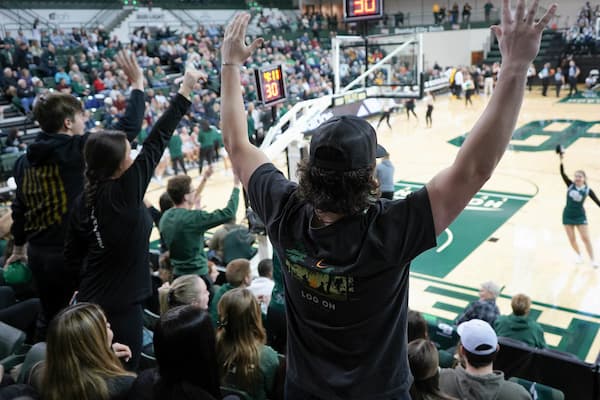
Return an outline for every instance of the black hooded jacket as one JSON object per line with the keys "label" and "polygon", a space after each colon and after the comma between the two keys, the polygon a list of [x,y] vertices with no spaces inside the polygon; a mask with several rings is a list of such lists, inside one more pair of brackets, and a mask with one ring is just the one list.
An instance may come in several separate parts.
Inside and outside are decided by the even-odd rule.
{"label": "black hooded jacket", "polygon": [[[11,229],[17,246],[21,246],[28,242],[35,245],[63,247],[69,212],[78,196],[83,192],[85,163],[83,153],[83,149],[89,133],[71,136],[65,134],[41,132],[27,150],[27,154],[20,157],[15,164],[13,171],[17,186],[16,198],[13,202],[12,209],[13,224]],[[115,128],[125,132],[130,142],[139,134],[144,114],[144,93],[139,90],[132,90],[126,113]]]}

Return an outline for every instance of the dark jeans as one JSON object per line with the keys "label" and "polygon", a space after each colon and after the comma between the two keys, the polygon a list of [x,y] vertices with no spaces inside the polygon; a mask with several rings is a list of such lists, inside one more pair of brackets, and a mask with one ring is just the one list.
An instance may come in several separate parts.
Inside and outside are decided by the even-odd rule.
{"label": "dark jeans", "polygon": [[179,157],[177,158],[173,158],[171,159],[172,163],[172,167],[174,172],[174,174],[178,174],[178,165],[181,166],[182,169],[185,175],[186,174],[187,176],[187,172],[183,158],[184,157]]}
{"label": "dark jeans", "polygon": [[19,302],[16,301],[13,289],[7,286],[0,286],[0,321],[20,330],[24,331],[27,335],[27,341],[30,342],[34,341],[34,336],[36,328],[36,322],[41,309],[39,299],[35,298],[30,299]]}
{"label": "dark jeans", "polygon": [[199,167],[199,172],[201,175],[205,160],[210,167],[213,164],[214,158],[214,148],[212,147],[208,147],[206,148],[201,148],[200,152]]}
{"label": "dark jeans", "polygon": [[34,283],[36,287],[41,305],[41,312],[39,316],[38,329],[36,340],[41,341],[45,341],[47,326],[55,315],[61,310],[67,306],[75,291],[77,286],[76,277],[71,276],[72,272],[66,271],[64,264],[63,247],[45,246],[34,245],[30,243],[28,247],[28,265],[32,272]]}
{"label": "dark jeans", "polygon": [[118,308],[103,308],[114,335],[113,343],[117,342],[126,345],[131,349],[132,355],[131,359],[125,364],[125,368],[131,371],[136,371],[138,367],[142,347],[143,335],[143,309],[141,304],[123,305]]}
{"label": "dark jeans", "polygon": [[379,127],[384,120],[385,120],[389,128],[392,129],[391,125],[390,124],[390,116],[391,112],[389,111],[384,111],[381,116],[377,126],[378,129]]}

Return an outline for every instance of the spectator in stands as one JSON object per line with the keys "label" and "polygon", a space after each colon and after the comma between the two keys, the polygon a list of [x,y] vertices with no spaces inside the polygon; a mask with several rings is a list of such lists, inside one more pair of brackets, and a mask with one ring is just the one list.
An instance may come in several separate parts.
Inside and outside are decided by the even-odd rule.
{"label": "spectator in stands", "polygon": [[56,59],[56,50],[53,44],[50,43],[45,51],[43,52],[41,57],[39,69],[43,76],[49,77],[53,77],[57,70]]}
{"label": "spectator in stands", "polygon": [[209,302],[209,293],[206,284],[203,279],[196,275],[184,275],[177,278],[171,283],[166,283],[159,289],[160,307],[161,314],[166,313],[170,309],[178,306],[187,305],[193,305],[207,311]]}
{"label": "spectator in stands", "polygon": [[203,176],[203,179],[197,189],[193,190],[191,183],[191,178],[186,175],[179,175],[170,179],[167,186],[167,192],[174,203],[174,207],[165,212],[160,221],[160,231],[170,253],[170,259],[174,269],[174,275],[179,276],[187,274],[196,274],[203,278],[210,290],[212,285],[208,277],[207,259],[204,249],[204,235],[207,230],[220,225],[230,220],[236,215],[239,199],[239,180],[234,176],[234,186],[226,207],[209,213],[199,208],[199,201],[200,193],[211,173],[208,169]]}
{"label": "spectator in stands", "polygon": [[278,354],[272,348],[266,345],[266,333],[263,327],[260,307],[257,300],[249,290],[242,288],[237,288],[225,293],[218,304],[218,325],[216,347],[222,385],[235,388],[248,393],[251,398],[257,400],[267,400],[274,388],[275,377],[279,366]]}
{"label": "spectator in stands", "polygon": [[493,364],[499,350],[498,340],[495,332],[487,322],[477,319],[473,319],[458,326],[458,330],[461,340],[458,350],[459,354],[465,365],[460,365],[454,369],[442,369],[440,373],[440,386],[441,390],[462,400],[494,399],[499,400],[531,400],[530,395],[522,386],[505,380],[503,372],[493,370]]}
{"label": "spectator in stands", "polygon": [[215,342],[215,332],[210,317],[207,312],[197,307],[188,305],[173,308],[163,314],[154,331],[154,348],[158,368],[146,370],[140,373],[131,390],[128,399],[133,400],[180,400],[184,399],[205,400],[221,399]]}
{"label": "spectator in stands", "polygon": [[[428,326],[427,322],[420,312],[412,310],[409,310],[407,316],[407,342],[409,343],[417,339],[429,339]],[[438,355],[439,365],[442,367],[451,367],[454,363],[454,355],[450,352],[443,349],[438,349]]]}
{"label": "spectator in stands", "polygon": [[463,23],[468,25],[470,23],[470,19],[471,15],[472,7],[467,1],[463,6],[462,13],[462,19]]}
{"label": "spectator in stands", "polygon": [[58,66],[57,71],[54,75],[54,80],[57,85],[63,78],[67,85],[70,85],[71,81],[71,78],[69,74],[65,72],[65,68],[62,66]]}
{"label": "spectator in stands", "polygon": [[[90,135],[84,132],[84,122],[82,105],[76,98],[65,94],[52,94],[40,98],[35,105],[34,114],[42,130],[35,142],[29,146],[28,153],[17,161],[14,168],[17,187],[16,197],[12,205],[14,246],[12,254],[6,264],[18,260],[27,260],[35,281],[43,310],[40,322],[39,340],[43,340],[46,325],[60,309],[67,305],[77,286],[79,266],[73,271],[65,266],[63,257],[68,214],[73,207],[76,197],[82,193],[84,184],[83,173],[84,167],[83,148]],[[134,66],[126,65],[123,54],[118,60],[132,81],[132,91],[127,114],[117,126],[133,138],[139,131],[143,114],[143,82],[136,73]]]}
{"label": "spectator in stands", "polygon": [[482,284],[479,291],[479,299],[469,304],[460,316],[455,320],[456,326],[463,322],[473,319],[480,319],[485,321],[492,325],[500,314],[499,309],[496,304],[496,299],[500,292],[500,288],[496,283],[489,281]]}
{"label": "spectator in stands", "polygon": [[236,229],[244,228],[244,226],[236,223],[236,219],[232,218],[230,221],[226,222],[215,231],[212,236],[208,242],[208,247],[212,252],[211,256],[218,258],[218,262],[222,265],[226,265],[228,263],[224,263],[224,240],[228,233]]}
{"label": "spectator in stands", "polygon": [[410,390],[411,400],[455,400],[455,398],[445,394],[440,390],[439,383],[439,367],[438,352],[434,343],[425,339],[421,338],[409,342],[407,350],[410,367],[414,380]]}
{"label": "spectator in stands", "polygon": [[258,271],[259,277],[253,279],[248,288],[255,296],[259,302],[262,312],[266,315],[275,283],[273,279],[273,263],[272,259],[262,259],[258,265]]}
{"label": "spectator in stands", "polygon": [[43,386],[39,388],[45,400],[75,400],[88,399],[109,400],[124,399],[135,379],[135,375],[124,370],[118,358],[128,359],[132,355],[127,346],[113,342],[113,333],[109,322],[98,305],[87,303],[80,303],[63,310],[52,322],[49,328],[45,364],[43,368]]}
{"label": "spectator in stands", "polygon": [[21,141],[18,135],[18,128],[13,127],[8,130],[6,139],[4,144],[2,147],[2,153],[6,154],[7,153],[14,153],[26,150],[27,145]]}
{"label": "spectator in stands", "polygon": [[232,261],[227,265],[225,274],[227,282],[220,287],[215,293],[210,303],[210,311],[214,322],[218,321],[218,304],[222,296],[229,291],[236,288],[245,288],[249,286],[251,282],[251,270],[249,261],[244,259],[237,259]]}
{"label": "spectator in stands", "polygon": [[484,4],[484,10],[485,22],[487,23],[491,22],[490,21],[491,12],[494,7],[493,3],[489,0]]}
{"label": "spectator in stands", "polygon": [[[499,78],[495,94],[464,144],[453,165],[439,174],[422,189],[403,200],[383,202],[371,194],[378,189],[373,178],[375,164],[376,136],[372,127],[362,119],[348,116],[338,117],[323,123],[312,138],[309,159],[300,165],[298,184],[287,180],[260,150],[248,143],[239,69],[263,41],[259,38],[247,46],[244,42],[249,15],[238,14],[227,28],[221,50],[223,66],[221,86],[224,141],[233,166],[248,191],[250,204],[264,222],[271,241],[284,267],[289,335],[288,337],[286,395],[289,400],[309,398],[371,397],[378,393],[407,399],[409,377],[405,342],[407,284],[410,260],[435,244],[435,239],[462,210],[490,176],[505,151],[514,129],[524,93],[527,67],[537,54],[543,30],[554,14],[557,6],[553,5],[538,23],[534,22],[535,9],[527,12],[520,1],[514,19],[506,8],[501,26],[493,26],[503,57],[503,71]],[[381,332],[395,339],[382,341]],[[357,358],[349,359],[348,354],[356,354]],[[359,298],[363,307],[355,307]]]}
{"label": "spectator in stands", "polygon": [[546,343],[544,337],[544,331],[540,324],[530,318],[531,300],[529,297],[523,294],[517,294],[511,299],[512,314],[507,316],[500,316],[494,324],[494,328],[498,336],[506,337],[518,340],[524,342],[533,347],[542,348],[546,347]]}
{"label": "spectator in stands", "polygon": [[[133,353],[127,367],[136,370],[142,344],[143,313],[142,302],[151,295],[148,247],[152,225],[152,221],[143,201],[148,184],[174,130],[189,106],[192,88],[202,74],[197,71],[186,71],[178,93],[172,100],[169,107],[154,125],[135,161],[131,159],[131,149],[127,136],[122,132],[110,132],[100,131],[91,135],[85,145],[86,179],[84,191],[73,210],[65,245],[65,261],[70,271],[83,270],[77,297],[78,301],[92,301],[102,306],[112,324],[117,340],[128,345]],[[142,73],[133,55],[123,56],[128,61],[126,70],[135,70],[135,74],[127,73],[135,80],[142,79]]]}
{"label": "spectator in stands", "polygon": [[14,71],[9,67],[7,67],[3,69],[3,74],[0,80],[0,88],[4,93],[11,86],[16,87],[18,84]]}

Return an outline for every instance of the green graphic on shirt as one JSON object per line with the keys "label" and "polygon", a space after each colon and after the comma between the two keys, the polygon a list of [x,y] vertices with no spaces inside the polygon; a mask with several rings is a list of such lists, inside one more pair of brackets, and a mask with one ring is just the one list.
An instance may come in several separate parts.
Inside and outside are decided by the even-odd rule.
{"label": "green graphic on shirt", "polygon": [[[450,226],[438,238],[438,246],[422,254],[411,263],[411,271],[436,277],[443,278],[462,262],[472,252],[487,239],[501,226],[524,205],[530,200],[532,196],[486,191],[480,191],[475,195],[466,208]],[[412,192],[419,190],[424,184],[409,182],[397,182],[395,188],[395,198],[403,198]]]}
{"label": "green graphic on shirt", "polygon": [[[562,145],[565,149],[581,138],[600,138],[600,121],[588,121],[565,119],[553,119],[551,120],[543,120],[530,122],[520,127],[514,131],[509,147],[511,150],[529,152],[554,151],[557,145]],[[448,142],[458,147],[462,146],[468,134],[469,133],[453,138]]]}

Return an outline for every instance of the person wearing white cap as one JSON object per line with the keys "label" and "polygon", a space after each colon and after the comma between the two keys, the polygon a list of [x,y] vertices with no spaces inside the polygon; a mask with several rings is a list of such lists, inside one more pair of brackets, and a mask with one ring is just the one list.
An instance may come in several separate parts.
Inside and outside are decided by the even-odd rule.
{"label": "person wearing white cap", "polygon": [[520,385],[505,380],[503,372],[493,370],[493,364],[499,350],[498,339],[492,327],[485,321],[478,319],[473,319],[459,325],[457,331],[460,337],[460,342],[458,348],[458,353],[464,364],[454,369],[442,369],[440,373],[440,389],[449,395],[465,400],[482,400],[486,399],[505,400],[531,400],[529,393]]}
{"label": "person wearing white cap", "polygon": [[500,292],[500,288],[496,283],[489,281],[481,284],[479,292],[479,300],[470,303],[460,316],[456,320],[456,326],[464,322],[474,319],[480,319],[485,321],[492,326],[500,314],[500,311],[496,304],[496,299]]}

